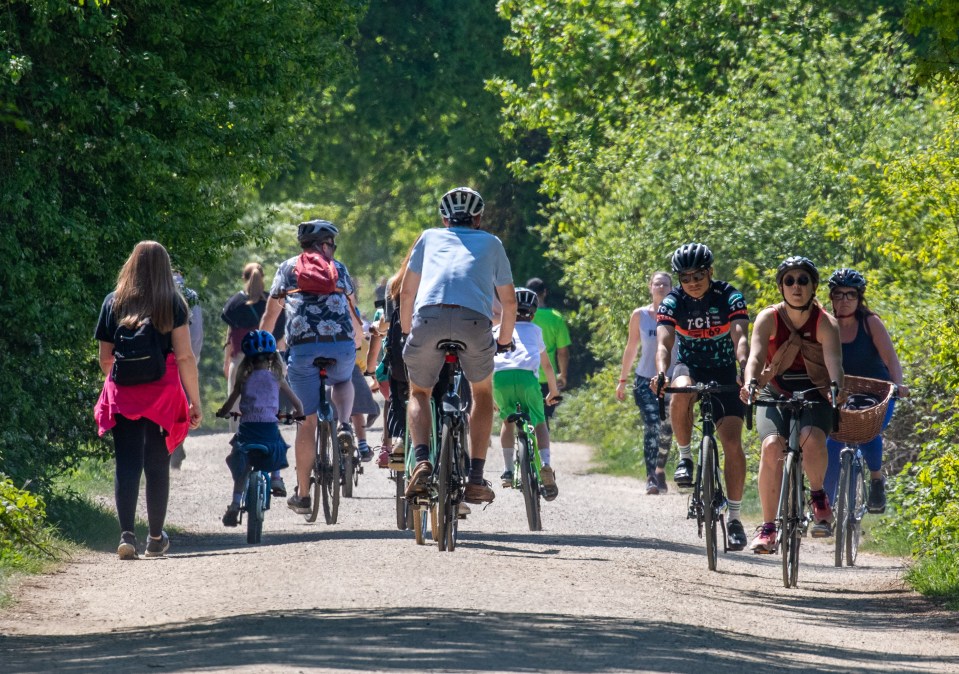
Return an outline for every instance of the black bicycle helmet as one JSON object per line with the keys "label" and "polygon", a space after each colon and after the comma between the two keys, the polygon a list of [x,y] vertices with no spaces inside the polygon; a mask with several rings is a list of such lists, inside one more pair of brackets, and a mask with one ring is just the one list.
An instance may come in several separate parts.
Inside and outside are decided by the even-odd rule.
{"label": "black bicycle helmet", "polygon": [[860,272],[850,268],[841,268],[834,271],[828,279],[828,285],[830,290],[840,287],[849,287],[864,292],[866,285],[866,280]]}
{"label": "black bicycle helmet", "polygon": [[713,255],[709,248],[704,244],[698,243],[689,243],[681,246],[673,253],[671,260],[673,271],[677,273],[701,269],[706,269],[712,266],[713,260]]}
{"label": "black bicycle helmet", "polygon": [[247,356],[254,356],[260,354],[266,355],[275,353],[277,349],[277,345],[274,337],[270,332],[263,330],[252,330],[245,335],[241,342],[241,350]]}
{"label": "black bicycle helmet", "polygon": [[478,192],[468,187],[457,187],[444,194],[439,203],[439,212],[443,218],[448,219],[451,223],[462,224],[472,224],[473,217],[484,213],[484,201]]}
{"label": "black bicycle helmet", "polygon": [[309,241],[324,240],[334,238],[339,234],[339,230],[330,221],[317,219],[300,223],[298,227],[297,236],[298,242],[303,243]]}
{"label": "black bicycle helmet", "polygon": [[781,263],[777,269],[776,280],[777,285],[781,283],[784,276],[789,270],[805,270],[810,276],[814,285],[818,285],[820,280],[820,276],[817,268],[813,262],[807,258],[802,256],[789,256]]}
{"label": "black bicycle helmet", "polygon": [[523,287],[515,288],[515,295],[517,303],[517,315],[524,318],[531,318],[538,307],[538,301],[537,294],[531,289]]}

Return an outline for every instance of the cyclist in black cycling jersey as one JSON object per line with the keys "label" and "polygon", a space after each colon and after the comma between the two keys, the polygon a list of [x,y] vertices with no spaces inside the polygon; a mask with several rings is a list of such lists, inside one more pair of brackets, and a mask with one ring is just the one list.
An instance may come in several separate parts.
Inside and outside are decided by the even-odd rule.
{"label": "cyclist in black cycling jersey", "polygon": [[[659,375],[649,383],[655,394],[661,395],[661,386],[670,385],[680,387],[713,381],[724,385],[742,384],[741,377],[748,355],[748,311],[743,295],[729,283],[713,279],[713,254],[705,244],[690,243],[677,248],[672,257],[672,268],[678,275],[680,285],[669,293],[660,305],[657,314],[657,345],[656,364]],[[724,471],[728,500],[727,546],[731,550],[743,550],[747,543],[745,530],[740,520],[740,511],[745,481],[746,463],[741,440],[744,406],[735,393],[714,395],[717,431],[725,456]],[[674,434],[680,451],[680,460],[673,478],[679,486],[691,486],[693,481],[693,460],[690,448],[692,434],[694,394],[672,394],[670,412]],[[679,339],[678,358],[671,383],[665,374],[671,365],[671,354],[677,335]]]}

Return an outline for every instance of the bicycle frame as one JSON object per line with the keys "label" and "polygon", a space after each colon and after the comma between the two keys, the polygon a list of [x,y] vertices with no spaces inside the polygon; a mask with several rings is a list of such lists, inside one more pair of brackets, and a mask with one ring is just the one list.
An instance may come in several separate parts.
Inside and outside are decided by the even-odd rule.
{"label": "bicycle frame", "polygon": [[[729,551],[724,513],[727,507],[727,502],[719,472],[719,455],[713,404],[715,395],[725,392],[738,392],[738,386],[730,385],[721,385],[716,382],[707,382],[684,387],[664,387],[663,392],[676,394],[689,393],[695,394],[700,405],[701,441],[692,494],[689,502],[687,519],[696,519],[698,535],[702,538],[706,528],[707,558],[709,570],[715,571],[718,560],[718,543],[715,529],[717,524],[722,532],[722,547],[724,554]],[[660,396],[660,417],[665,420],[665,400]],[[704,485],[704,468],[708,463],[711,467],[711,475],[707,476],[707,481]]]}
{"label": "bicycle frame", "polygon": [[820,387],[794,392],[787,396],[751,401],[747,416],[747,427],[752,428],[752,408],[757,405],[777,407],[781,412],[785,423],[789,429],[789,435],[784,456],[784,463],[777,509],[777,552],[782,553],[783,580],[785,588],[796,587],[798,580],[799,551],[801,539],[807,531],[810,519],[806,508],[807,500],[800,439],[801,421],[803,410],[814,405],[831,404],[833,415],[833,430],[838,430],[838,387],[834,382],[831,386],[831,403],[821,400],[809,400],[804,396],[813,391],[818,391]]}

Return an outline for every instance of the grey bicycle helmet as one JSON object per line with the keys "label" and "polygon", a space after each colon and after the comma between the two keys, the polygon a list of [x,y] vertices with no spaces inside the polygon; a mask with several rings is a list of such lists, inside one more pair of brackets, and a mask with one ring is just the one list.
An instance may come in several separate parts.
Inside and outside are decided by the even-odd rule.
{"label": "grey bicycle helmet", "polygon": [[515,288],[515,295],[517,303],[517,315],[526,318],[531,318],[538,307],[538,298],[536,293],[531,289],[523,287]]}
{"label": "grey bicycle helmet", "polygon": [[805,257],[801,256],[789,256],[777,267],[776,281],[777,285],[781,283],[784,276],[788,271],[795,270],[804,270],[809,274],[814,285],[819,285],[820,277],[818,269],[812,261]]}
{"label": "grey bicycle helmet", "polygon": [[318,219],[300,223],[298,227],[297,236],[298,242],[303,243],[309,241],[322,240],[336,237],[340,231],[330,221]]}
{"label": "grey bicycle helmet", "polygon": [[862,292],[865,290],[867,282],[861,273],[851,268],[841,268],[834,271],[828,279],[828,285],[830,290],[840,287],[848,287],[856,289]]}
{"label": "grey bicycle helmet", "polygon": [[474,216],[484,213],[484,201],[478,192],[468,187],[457,187],[444,194],[439,203],[439,212],[443,218],[447,219],[452,223],[471,224]]}
{"label": "grey bicycle helmet", "polygon": [[689,243],[683,245],[676,249],[672,256],[671,261],[673,271],[677,273],[700,269],[705,269],[711,267],[713,262],[713,255],[711,251],[705,244],[697,243]]}

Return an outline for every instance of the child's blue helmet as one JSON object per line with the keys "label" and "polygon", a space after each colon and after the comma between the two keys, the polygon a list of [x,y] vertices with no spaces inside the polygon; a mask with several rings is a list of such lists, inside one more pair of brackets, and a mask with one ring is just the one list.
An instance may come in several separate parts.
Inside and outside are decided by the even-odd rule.
{"label": "child's blue helmet", "polygon": [[263,330],[252,330],[243,337],[241,344],[241,350],[247,356],[252,356],[260,354],[266,355],[275,353],[277,349],[276,340],[270,332]]}

